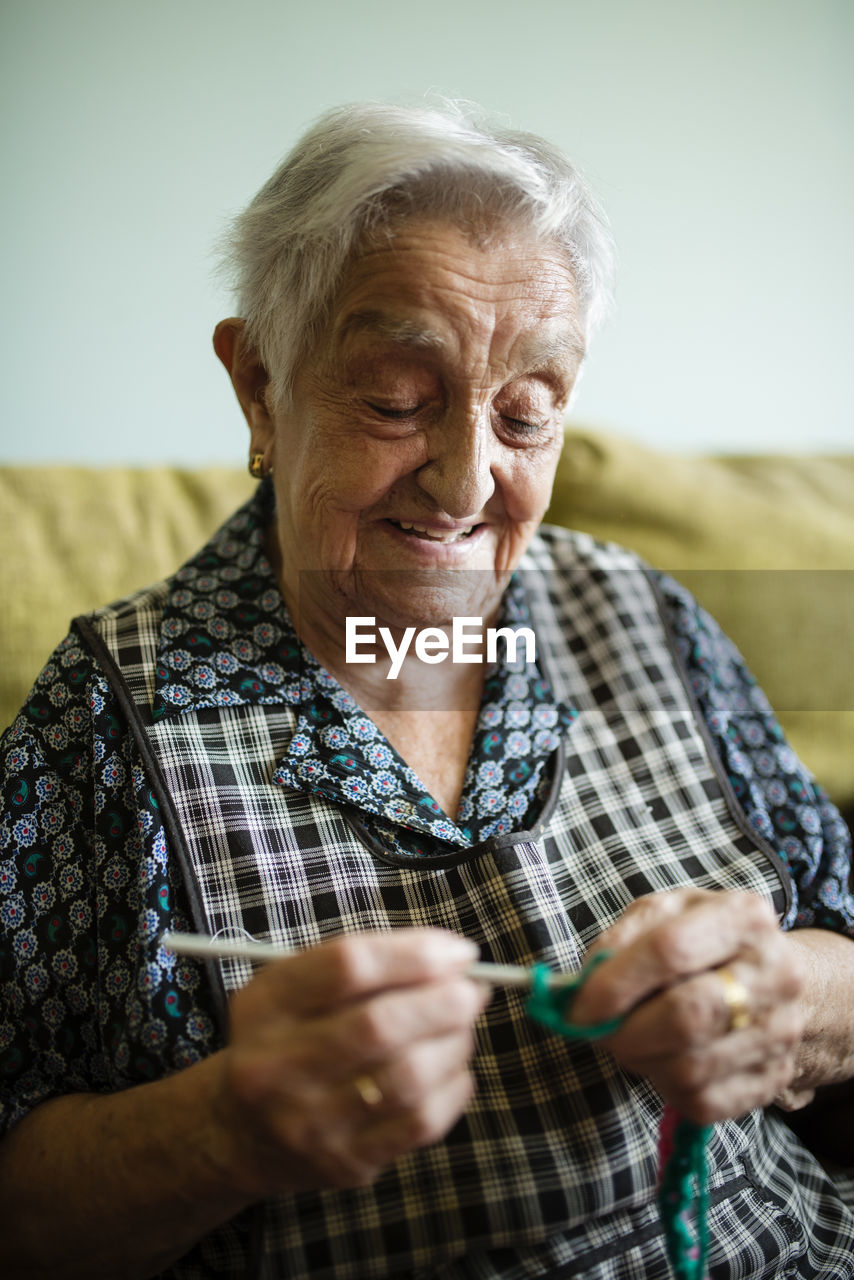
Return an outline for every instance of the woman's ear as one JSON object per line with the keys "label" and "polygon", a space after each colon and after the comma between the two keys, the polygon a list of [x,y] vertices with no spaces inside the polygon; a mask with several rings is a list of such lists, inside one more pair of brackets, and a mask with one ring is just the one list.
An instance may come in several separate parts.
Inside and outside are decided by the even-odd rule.
{"label": "woman's ear", "polygon": [[274,429],[266,398],[268,375],[256,351],[246,342],[244,321],[239,318],[229,318],[218,322],[213,335],[214,350],[227,371],[250,430],[250,452],[266,454],[272,444]]}

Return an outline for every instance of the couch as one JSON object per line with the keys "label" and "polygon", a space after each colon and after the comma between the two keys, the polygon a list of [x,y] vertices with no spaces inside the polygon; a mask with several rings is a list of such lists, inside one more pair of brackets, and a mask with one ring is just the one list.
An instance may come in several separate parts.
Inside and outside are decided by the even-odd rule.
{"label": "couch", "polygon": [[[686,583],[736,641],[775,706],[795,749],[850,816],[854,801],[854,456],[692,456],[657,450],[607,432],[576,427],[568,431],[548,519],[627,545]],[[0,686],[0,728],[12,721],[33,680],[73,615],[117,598],[174,570],[251,490],[253,483],[242,468],[87,468],[76,466],[0,467],[2,596]]]}

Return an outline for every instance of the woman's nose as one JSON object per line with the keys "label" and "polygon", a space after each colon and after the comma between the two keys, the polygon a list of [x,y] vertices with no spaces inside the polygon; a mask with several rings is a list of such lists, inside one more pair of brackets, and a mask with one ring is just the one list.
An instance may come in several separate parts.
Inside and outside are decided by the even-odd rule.
{"label": "woman's nose", "polygon": [[434,501],[438,509],[456,520],[480,514],[495,490],[493,473],[495,439],[486,414],[448,414],[444,420],[431,428],[429,444],[430,456],[417,473],[418,482]]}

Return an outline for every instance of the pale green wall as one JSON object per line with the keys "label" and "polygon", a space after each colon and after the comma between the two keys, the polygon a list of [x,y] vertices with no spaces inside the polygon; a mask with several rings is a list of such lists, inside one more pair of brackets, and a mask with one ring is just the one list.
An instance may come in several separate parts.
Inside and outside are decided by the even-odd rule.
{"label": "pale green wall", "polygon": [[692,449],[851,448],[854,267],[852,0],[583,0],[431,0],[421,6],[387,0],[244,0],[4,0],[0,33],[4,146],[4,325],[1,459],[239,461],[246,454],[241,420],[208,343],[214,321],[230,308],[211,280],[211,245],[226,216],[247,200],[305,125],[327,106],[356,98],[413,96],[431,88],[472,98],[561,143],[595,182],[613,219],[622,259],[618,315],[593,354],[575,414],[652,441]]}

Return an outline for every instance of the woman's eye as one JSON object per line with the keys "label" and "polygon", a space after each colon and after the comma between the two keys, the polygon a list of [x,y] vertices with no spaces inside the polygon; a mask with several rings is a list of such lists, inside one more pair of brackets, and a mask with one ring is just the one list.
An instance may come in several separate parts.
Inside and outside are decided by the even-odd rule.
{"label": "woman's eye", "polygon": [[546,423],[538,423],[511,417],[505,417],[505,422],[517,433],[521,435],[533,436],[538,432],[542,430]]}
{"label": "woman's eye", "polygon": [[368,408],[385,418],[391,420],[403,420],[413,416],[417,413],[420,406],[416,405],[399,408],[388,407],[368,402]]}

